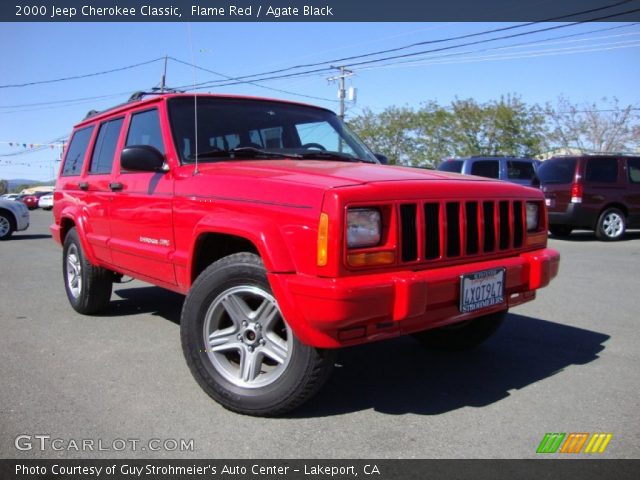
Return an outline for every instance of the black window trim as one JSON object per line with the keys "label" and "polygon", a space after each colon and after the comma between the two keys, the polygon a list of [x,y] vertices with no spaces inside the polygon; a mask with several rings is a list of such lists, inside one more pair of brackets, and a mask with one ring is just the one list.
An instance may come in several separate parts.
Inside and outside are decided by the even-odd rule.
{"label": "black window trim", "polygon": [[[91,124],[86,126],[78,129],[73,132],[69,142],[66,147],[64,161],[60,171],[60,177],[67,177],[82,176],[85,166],[88,153],[94,142],[95,130],[96,123]],[[79,170],[77,172],[69,173],[65,173],[65,168],[67,163],[70,150],[74,140],[79,133],[85,131],[91,129],[88,141],[87,146],[84,151],[84,155],[81,162]]]}
{"label": "black window trim", "polygon": [[117,154],[117,143],[116,146],[116,150],[114,153],[114,158],[111,165],[111,170],[108,172],[91,172],[91,169],[93,161],[93,157],[97,144],[97,140],[100,134],[102,127],[108,123],[119,120],[123,120],[123,124],[120,128],[120,136],[122,133],[123,127],[125,123],[126,115],[116,117],[107,119],[103,121],[99,124],[95,138],[92,147],[91,158],[87,170],[87,175],[93,176],[98,175],[113,175],[113,167],[115,163],[115,159]]}
{"label": "black window trim", "polygon": [[145,113],[155,110],[158,114],[158,118],[160,127],[160,136],[163,146],[163,150],[162,154],[166,156],[167,149],[166,146],[164,136],[162,132],[162,127],[160,119],[160,110],[158,105],[154,105],[153,107],[130,112],[127,126],[127,130],[124,145],[125,149],[128,145],[128,136],[129,136],[134,116]]}

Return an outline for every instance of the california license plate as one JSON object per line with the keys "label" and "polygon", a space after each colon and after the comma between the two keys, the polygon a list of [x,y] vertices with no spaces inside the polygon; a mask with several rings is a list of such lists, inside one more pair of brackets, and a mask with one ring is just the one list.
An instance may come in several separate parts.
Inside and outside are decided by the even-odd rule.
{"label": "california license plate", "polygon": [[472,273],[461,276],[460,299],[459,308],[462,313],[467,313],[505,303],[504,293],[505,275],[505,268],[495,269]]}

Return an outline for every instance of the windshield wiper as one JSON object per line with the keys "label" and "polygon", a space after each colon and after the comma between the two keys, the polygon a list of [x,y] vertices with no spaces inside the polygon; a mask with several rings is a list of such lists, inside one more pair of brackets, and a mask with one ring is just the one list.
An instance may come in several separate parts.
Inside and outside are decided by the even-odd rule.
{"label": "windshield wiper", "polygon": [[310,159],[333,160],[342,161],[357,162],[370,163],[374,163],[374,162],[351,156],[347,154],[335,152],[319,151],[314,151],[301,154],[299,158]]}
{"label": "windshield wiper", "polygon": [[[240,147],[227,150],[213,150],[198,153],[198,158],[226,158],[237,159],[266,157],[267,158],[282,158],[299,159],[303,158],[301,155],[288,153],[280,153],[263,150],[253,147]],[[187,157],[188,160],[194,160],[196,156],[192,154]]]}

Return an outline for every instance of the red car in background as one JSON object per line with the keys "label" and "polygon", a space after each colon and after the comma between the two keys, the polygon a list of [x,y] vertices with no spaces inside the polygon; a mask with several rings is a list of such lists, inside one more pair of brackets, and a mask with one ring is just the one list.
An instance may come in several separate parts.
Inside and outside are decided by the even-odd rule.
{"label": "red car in background", "polygon": [[23,203],[27,206],[29,210],[33,210],[38,208],[39,201],[40,197],[51,193],[52,192],[42,191],[40,192],[36,192],[32,194],[22,194],[16,198],[17,201],[21,201]]}
{"label": "red car in background", "polygon": [[28,208],[30,210],[36,209],[38,205],[39,198],[37,196],[33,195],[21,195],[15,199],[25,204]]}

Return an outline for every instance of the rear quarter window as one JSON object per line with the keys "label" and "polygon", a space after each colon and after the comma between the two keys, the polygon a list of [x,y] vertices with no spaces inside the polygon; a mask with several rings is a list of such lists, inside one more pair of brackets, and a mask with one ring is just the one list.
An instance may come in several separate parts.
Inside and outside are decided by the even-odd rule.
{"label": "rear quarter window", "polygon": [[76,131],[73,135],[67,150],[61,176],[71,176],[78,175],[81,173],[86,155],[87,149],[94,129],[94,125]]}
{"label": "rear quarter window", "polygon": [[585,170],[585,181],[601,183],[615,183],[618,178],[618,162],[617,158],[589,158]]}
{"label": "rear quarter window", "polygon": [[537,174],[542,184],[567,184],[572,183],[575,174],[576,166],[576,158],[568,158],[566,159],[553,159],[545,161],[538,167]]}

